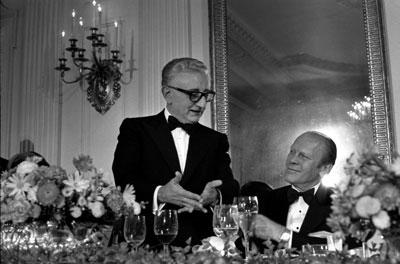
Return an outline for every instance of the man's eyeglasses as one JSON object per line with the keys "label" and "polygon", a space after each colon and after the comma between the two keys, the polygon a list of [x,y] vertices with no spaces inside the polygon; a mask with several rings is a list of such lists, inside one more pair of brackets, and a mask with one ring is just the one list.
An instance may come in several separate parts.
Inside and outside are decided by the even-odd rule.
{"label": "man's eyeglasses", "polygon": [[215,95],[215,92],[210,90],[206,90],[206,92],[194,91],[190,91],[176,87],[168,85],[165,85],[165,86],[175,90],[179,91],[188,95],[191,102],[196,103],[201,100],[201,99],[204,95],[206,102],[210,102],[214,99]]}

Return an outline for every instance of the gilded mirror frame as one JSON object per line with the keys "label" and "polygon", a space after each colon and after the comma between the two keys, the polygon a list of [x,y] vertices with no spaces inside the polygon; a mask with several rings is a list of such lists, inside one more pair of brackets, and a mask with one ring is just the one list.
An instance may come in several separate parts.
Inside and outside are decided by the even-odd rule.
{"label": "gilded mirror frame", "polygon": [[[363,13],[365,38],[365,42],[367,53],[369,83],[369,87],[371,98],[371,113],[372,119],[373,141],[377,146],[380,156],[384,159],[390,162],[392,158],[394,147],[392,124],[390,112],[389,94],[387,76],[385,52],[384,33],[382,19],[382,0],[362,0],[363,4]],[[229,135],[229,114],[228,103],[229,91],[227,75],[228,70],[227,53],[227,0],[209,0],[210,40],[210,55],[211,83],[216,93],[216,99],[212,107],[212,119],[213,127],[220,132],[225,133]]]}

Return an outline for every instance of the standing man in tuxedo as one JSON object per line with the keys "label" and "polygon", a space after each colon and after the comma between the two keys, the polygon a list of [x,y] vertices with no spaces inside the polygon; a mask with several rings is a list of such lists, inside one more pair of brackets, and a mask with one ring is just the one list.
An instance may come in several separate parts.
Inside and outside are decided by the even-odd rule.
{"label": "standing man in tuxedo", "polygon": [[252,223],[253,234],[257,237],[263,239],[271,239],[284,245],[289,248],[291,247],[300,249],[303,244],[319,244],[327,242],[323,231],[330,232],[330,228],[326,225],[326,220],[329,216],[331,212],[331,197],[332,191],[321,184],[321,177],[329,173],[335,162],[336,158],[336,146],[332,139],[320,133],[311,131],[304,133],[297,138],[292,145],[286,161],[286,168],[284,174],[285,179],[290,185],[265,193],[263,200],[266,205],[260,209],[260,214],[255,216]]}
{"label": "standing man in tuxedo", "polygon": [[221,198],[224,203],[230,203],[239,192],[239,184],[233,177],[228,153],[229,146],[227,136],[198,123],[199,120],[206,108],[207,103],[213,100],[216,92],[209,90],[209,80],[206,66],[202,62],[192,58],[180,58],[173,60],[166,64],[162,71],[162,93],[166,103],[165,109],[157,115],[137,118],[127,118],[122,123],[113,162],[113,171],[116,185],[123,188],[128,184],[133,184],[136,192],[136,201],[148,201],[150,206],[145,209],[147,224],[147,233],[145,242],[151,245],[160,244],[155,238],[152,225],[154,211],[161,208],[170,208],[178,210],[179,230],[177,238],[171,243],[182,247],[189,241],[193,244],[198,244],[203,238],[213,235],[212,226],[212,213],[209,207],[217,202]]}

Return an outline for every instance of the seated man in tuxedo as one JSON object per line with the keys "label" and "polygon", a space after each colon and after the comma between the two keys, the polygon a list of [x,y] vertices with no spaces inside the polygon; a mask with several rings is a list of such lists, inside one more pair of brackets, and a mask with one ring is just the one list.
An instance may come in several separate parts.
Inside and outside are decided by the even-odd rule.
{"label": "seated man in tuxedo", "polygon": [[262,200],[266,203],[259,209],[260,214],[255,216],[252,223],[252,231],[254,236],[263,240],[268,239],[278,242],[289,248],[295,248],[300,249],[303,244],[314,244],[327,243],[326,238],[321,238],[322,231],[330,232],[330,228],[326,225],[326,220],[329,216],[331,212],[331,197],[332,191],[321,184],[321,177],[329,173],[336,160],[336,146],[333,140],[322,134],[317,132],[305,132],[296,139],[292,145],[286,161],[286,168],[284,174],[285,181],[292,184],[266,193]]}
{"label": "seated man in tuxedo", "polygon": [[212,212],[208,207],[216,203],[221,195],[224,203],[231,203],[233,199],[239,193],[239,184],[234,178],[230,167],[229,146],[227,136],[198,123],[199,120],[206,108],[207,103],[213,100],[215,93],[209,89],[209,80],[206,66],[201,62],[192,58],[179,58],[171,61],[163,68],[161,90],[166,103],[166,108],[157,115],[135,118],[127,118],[122,123],[113,162],[113,171],[116,185],[123,189],[127,184],[131,184],[135,187],[137,201],[149,201],[151,206],[147,206],[144,212],[147,223],[147,233],[145,243],[153,246],[159,244],[153,233],[153,214],[159,207],[178,209],[179,232],[172,245],[184,246],[189,241],[193,244],[199,244],[201,239],[213,235],[212,224]]}

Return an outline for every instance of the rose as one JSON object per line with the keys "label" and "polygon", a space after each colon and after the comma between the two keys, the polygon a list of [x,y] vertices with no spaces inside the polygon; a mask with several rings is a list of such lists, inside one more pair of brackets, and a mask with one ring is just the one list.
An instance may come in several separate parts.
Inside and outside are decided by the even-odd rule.
{"label": "rose", "polygon": [[390,227],[390,218],[386,211],[382,210],[378,212],[379,213],[373,216],[372,217],[372,221],[376,228],[381,229],[385,229]]}
{"label": "rose", "polygon": [[357,201],[355,209],[357,213],[360,217],[366,218],[377,213],[378,213],[381,208],[381,205],[378,199],[374,198],[370,196],[363,196]]}
{"label": "rose", "polygon": [[356,198],[362,195],[365,189],[365,186],[363,185],[357,185],[353,187],[351,191],[351,193],[352,197]]}
{"label": "rose", "polygon": [[16,173],[22,175],[24,175],[30,173],[39,167],[38,166],[36,163],[29,161],[22,161],[17,167]]}
{"label": "rose", "polygon": [[88,206],[92,213],[94,217],[98,218],[105,214],[105,209],[104,205],[101,202],[95,201],[96,202],[92,202],[88,203]]}
{"label": "rose", "polygon": [[31,204],[26,200],[21,198],[22,199],[16,199],[12,200],[10,204],[10,208],[12,209],[12,214],[11,216],[13,223],[21,223],[25,222],[30,215],[29,214],[31,208]]}
{"label": "rose", "polygon": [[379,200],[383,208],[390,211],[395,209],[397,205],[397,200],[400,199],[400,190],[393,185],[388,183],[387,184],[383,184],[376,192],[374,196],[376,198]]}

